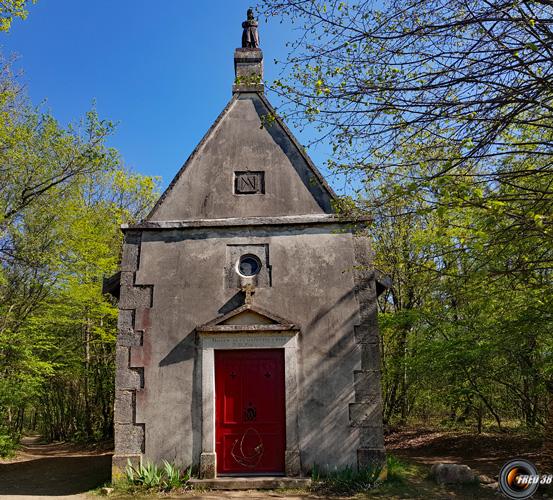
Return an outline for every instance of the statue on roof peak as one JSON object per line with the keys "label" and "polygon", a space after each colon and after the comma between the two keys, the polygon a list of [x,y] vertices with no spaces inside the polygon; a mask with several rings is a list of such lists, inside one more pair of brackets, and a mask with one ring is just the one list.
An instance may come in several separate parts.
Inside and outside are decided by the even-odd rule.
{"label": "statue on roof peak", "polygon": [[242,23],[243,30],[242,39],[242,48],[259,48],[258,21],[255,19],[253,9],[249,8],[247,12],[247,20]]}

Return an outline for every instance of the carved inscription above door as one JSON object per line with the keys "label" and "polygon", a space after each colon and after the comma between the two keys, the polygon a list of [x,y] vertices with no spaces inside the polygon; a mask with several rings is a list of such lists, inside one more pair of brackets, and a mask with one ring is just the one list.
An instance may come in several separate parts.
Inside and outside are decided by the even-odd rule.
{"label": "carved inscription above door", "polygon": [[265,194],[265,186],[264,171],[239,171],[235,173],[235,194]]}

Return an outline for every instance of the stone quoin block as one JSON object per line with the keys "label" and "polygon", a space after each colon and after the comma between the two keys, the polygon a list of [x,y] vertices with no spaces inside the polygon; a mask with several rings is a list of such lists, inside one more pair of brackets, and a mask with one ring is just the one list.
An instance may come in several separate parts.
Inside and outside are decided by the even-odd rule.
{"label": "stone quoin block", "polygon": [[367,236],[361,235],[356,235],[353,239],[353,246],[355,258],[357,265],[361,267],[358,272],[372,273],[373,252],[371,247],[370,240]]}
{"label": "stone quoin block", "polygon": [[384,448],[361,448],[357,450],[358,467],[361,468],[372,467],[377,466],[384,467],[386,463],[386,453]]}
{"label": "stone quoin block", "polygon": [[117,455],[126,454],[139,454],[144,452],[144,425],[127,424],[115,423],[115,448],[117,451]]}
{"label": "stone quoin block", "polygon": [[376,315],[374,315],[371,321],[360,325],[354,325],[354,331],[356,343],[357,342],[362,344],[367,343],[375,344],[379,341],[379,337],[376,319]]}
{"label": "stone quoin block", "polygon": [[125,286],[121,285],[121,295],[119,307],[122,309],[137,309],[143,307],[151,307],[152,299],[152,286]]}
{"label": "stone quoin block", "polygon": [[383,428],[379,424],[374,426],[367,426],[359,428],[359,439],[360,437],[359,446],[361,448],[384,448],[384,441]]}
{"label": "stone quoin block", "polygon": [[140,369],[129,368],[130,356],[130,352],[128,347],[118,346],[116,348],[116,388],[127,390],[139,390],[142,386],[142,380],[143,376]]}
{"label": "stone quoin block", "polygon": [[359,315],[359,324],[365,324],[376,323],[377,309],[376,292],[370,289],[366,289],[361,293],[357,291],[357,284],[356,286],[356,296],[360,306]]}
{"label": "stone quoin block", "polygon": [[354,371],[355,402],[360,403],[375,403],[381,400],[381,378],[380,371],[376,369],[372,370]]}
{"label": "stone quoin block", "polygon": [[120,310],[118,317],[118,332],[124,334],[129,334],[133,332],[134,326],[134,315],[133,311],[129,310]]}
{"label": "stone quoin block", "polygon": [[125,240],[123,248],[121,264],[121,271],[125,272],[129,271],[134,272],[139,268],[139,260],[141,236],[141,233],[127,233],[125,236]]}
{"label": "stone quoin block", "polygon": [[[380,345],[376,343],[361,343],[361,370],[381,370],[381,358]],[[377,334],[378,336],[378,332],[375,328]]]}
{"label": "stone quoin block", "polygon": [[142,332],[138,331],[130,331],[132,332],[119,333],[117,339],[117,345],[124,347],[137,347],[141,345],[142,341]]}
{"label": "stone quoin block", "polygon": [[123,347],[131,347],[140,346],[141,344],[142,333],[135,331],[133,326],[135,313],[133,310],[119,310],[117,345]]}
{"label": "stone quoin block", "polygon": [[199,475],[201,479],[210,479],[216,476],[216,453],[207,453],[205,452],[201,454],[200,459]]}
{"label": "stone quoin block", "polygon": [[373,426],[380,425],[382,421],[382,407],[379,401],[374,403],[349,403],[349,409],[350,421],[353,426],[363,427],[364,426]]}
{"label": "stone quoin block", "polygon": [[135,405],[134,396],[134,391],[116,390],[114,410],[114,419],[115,423],[119,423],[130,424],[134,422],[134,411]]}

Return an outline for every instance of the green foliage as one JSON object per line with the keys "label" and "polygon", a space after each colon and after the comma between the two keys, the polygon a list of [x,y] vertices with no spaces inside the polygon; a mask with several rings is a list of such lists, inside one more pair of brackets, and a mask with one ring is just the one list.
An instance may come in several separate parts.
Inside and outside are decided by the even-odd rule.
{"label": "green foliage", "polygon": [[393,455],[387,455],[386,472],[387,473],[386,477],[387,481],[398,482],[404,482],[409,474],[409,465],[399,459]]}
{"label": "green foliage", "polygon": [[134,485],[137,485],[148,489],[156,487],[161,487],[163,476],[163,470],[153,463],[148,463],[144,466],[141,462],[137,467],[133,467],[129,459],[125,472],[128,482]]}
{"label": "green foliage", "polygon": [[162,469],[153,463],[149,462],[145,465],[141,463],[135,468],[129,460],[125,470],[126,480],[129,485],[144,489],[156,489],[166,491],[178,488],[187,488],[191,473],[191,469],[182,470],[179,467],[164,460]]}
{"label": "green foliage", "polygon": [[382,472],[382,467],[378,466],[368,467],[358,470],[349,466],[344,468],[327,471],[322,471],[318,465],[314,464],[312,468],[311,479],[312,479],[311,490],[317,494],[334,495],[352,495],[358,493],[366,492],[375,487]]}
{"label": "green foliage", "polygon": [[179,467],[164,460],[164,472],[163,489],[168,490],[186,487],[191,476],[191,469],[190,467],[183,471]]}
{"label": "green foliage", "polygon": [[157,180],[128,172],[116,151],[106,146],[105,141],[114,128],[111,122],[100,119],[94,110],[77,124],[63,129],[53,117],[30,106],[8,68],[4,67],[0,77],[0,117],[0,249],[0,422],[14,438],[25,428],[40,431],[46,439],[67,439],[92,440],[109,438],[113,432],[113,386],[117,307],[113,300],[102,294],[102,278],[118,269],[122,236],[118,226],[142,218],[156,198]]}
{"label": "green foliage", "polygon": [[309,120],[332,149],[330,167],[350,180],[355,194],[335,204],[336,211],[353,216],[370,216],[374,222],[369,233],[374,242],[375,267],[391,278],[392,287],[379,298],[385,422],[390,425],[420,422],[475,426],[479,431],[491,423],[501,428],[507,420],[539,433],[553,417],[547,414],[547,400],[553,398],[553,278],[553,200],[552,196],[553,94],[542,90],[545,81],[551,87],[551,63],[535,56],[552,50],[552,39],[538,36],[537,27],[549,25],[550,11],[545,4],[481,2],[392,1],[379,5],[361,2],[320,1],[304,2],[264,0],[268,13],[298,21],[300,36],[292,44],[285,72],[272,86],[289,101],[292,119]]}
{"label": "green foliage", "polygon": [[262,84],[262,80],[260,75],[256,74],[253,74],[249,75],[245,75],[239,76],[235,78],[235,85],[248,85],[246,86],[252,85],[250,86],[258,85]]}
{"label": "green foliage", "polygon": [[7,429],[0,427],[0,458],[7,458],[13,456],[15,452],[19,446],[19,435],[16,434]]}
{"label": "green foliage", "polygon": [[[5,32],[10,30],[14,18],[26,19],[28,13],[27,6],[30,0],[3,0],[0,4],[0,30]],[[32,0],[32,3],[36,3],[36,0]]]}

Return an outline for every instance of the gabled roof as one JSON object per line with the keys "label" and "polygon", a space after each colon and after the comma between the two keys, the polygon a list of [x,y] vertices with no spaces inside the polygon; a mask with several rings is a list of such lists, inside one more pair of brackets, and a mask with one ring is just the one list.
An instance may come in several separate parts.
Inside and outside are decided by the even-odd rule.
{"label": "gabled roof", "polygon": [[220,316],[201,326],[195,329],[199,332],[217,332],[272,331],[282,331],[299,330],[298,326],[292,322],[278,316],[259,307],[249,304],[244,304],[224,315]]}
{"label": "gabled roof", "polygon": [[[245,216],[298,215],[305,213],[332,213],[331,201],[335,200],[337,196],[289,129],[276,112],[262,92],[236,92],[186,161],[160,198],[145,220],[177,220],[193,218]],[[247,144],[248,139],[259,132],[263,128],[267,129],[271,127],[279,128],[278,137],[284,137],[287,145],[284,149],[270,132],[273,143],[271,147],[288,157],[295,172],[288,177],[296,176],[303,187],[305,194],[294,193],[296,203],[307,205],[306,197],[316,201],[317,209],[287,214],[263,213],[218,214],[216,209],[211,213],[195,213],[204,210],[209,211],[205,206],[209,194],[213,195],[211,202],[215,205],[220,202],[220,195],[217,191],[219,182],[224,182],[218,178],[228,173],[221,165],[212,165],[216,162],[204,158],[218,149],[228,148],[232,151],[245,147],[255,150],[256,144]],[[253,101],[260,116],[267,115],[271,117],[269,125],[252,125],[251,116],[245,117],[243,111],[232,111],[236,104],[249,99]],[[223,122],[227,124],[221,129],[228,134],[229,127],[250,127],[250,135],[238,142],[231,144],[232,140],[239,141],[235,136],[210,143],[211,139],[215,137]],[[191,186],[191,181],[180,181],[197,161],[203,169],[208,162],[212,171],[202,174],[195,169],[192,175],[198,178],[198,184]],[[241,165],[239,160],[233,168],[238,170],[272,169],[273,164],[258,165],[261,161],[252,160],[253,166]],[[286,176],[289,172],[282,172],[282,166],[275,168],[274,175]],[[302,159],[301,173],[292,157]],[[223,154],[219,157],[212,155],[220,162],[229,159]],[[232,119],[227,123],[228,115],[234,113]],[[247,201],[250,207],[254,199],[250,198]],[[193,207],[187,213],[188,203]],[[237,206],[244,201],[236,200]],[[168,203],[170,207],[160,208]],[[278,182],[282,184],[282,176]]]}
{"label": "gabled roof", "polygon": [[237,100],[238,94],[233,94],[231,99],[219,115],[194,149],[160,197],[152,209],[148,214],[144,220],[146,221],[150,220],[153,215],[164,201],[168,195],[173,189],[178,180],[187,168],[193,161],[211,136],[223,118],[228,112],[234,102]]}
{"label": "gabled roof", "polygon": [[336,200],[338,197],[334,191],[327,182],[324,177],[308,155],[304,147],[298,142],[296,138],[262,92],[258,94],[260,98],[268,109],[270,113],[275,120],[285,132],[307,164],[312,173],[325,189],[329,195],[331,199]]}

